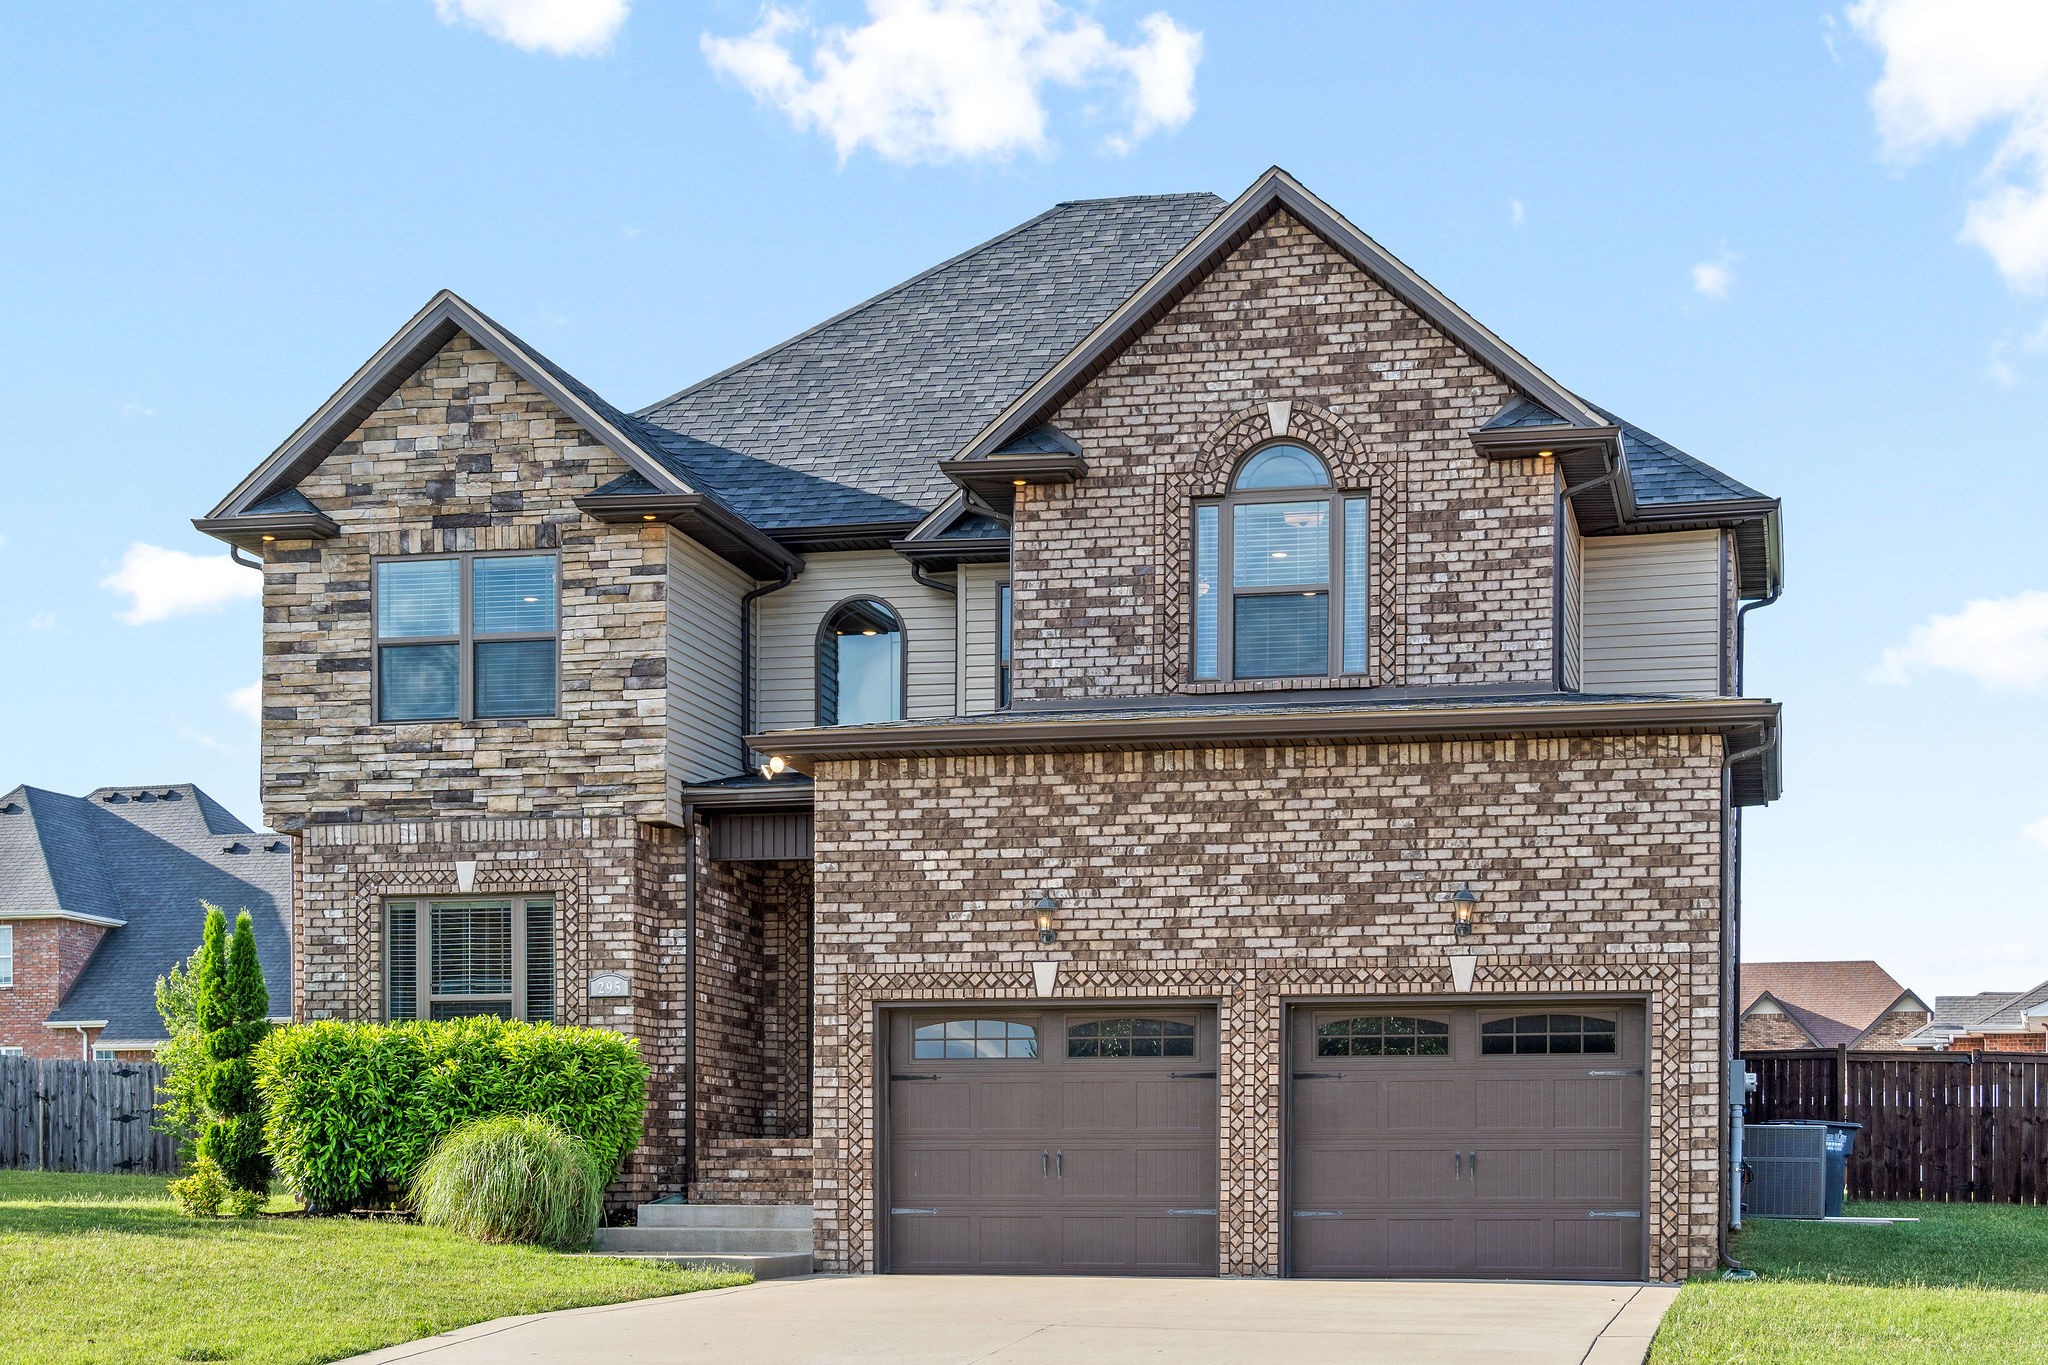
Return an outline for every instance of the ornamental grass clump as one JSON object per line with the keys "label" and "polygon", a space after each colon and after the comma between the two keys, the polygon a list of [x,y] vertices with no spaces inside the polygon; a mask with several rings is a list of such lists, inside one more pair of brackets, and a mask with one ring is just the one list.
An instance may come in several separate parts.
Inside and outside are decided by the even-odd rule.
{"label": "ornamental grass clump", "polygon": [[502,1115],[464,1122],[437,1143],[411,1183],[411,1200],[422,1223],[449,1228],[484,1243],[530,1243],[559,1248],[577,1248],[589,1245],[602,1212],[605,1172],[587,1144],[556,1123],[534,1115]]}

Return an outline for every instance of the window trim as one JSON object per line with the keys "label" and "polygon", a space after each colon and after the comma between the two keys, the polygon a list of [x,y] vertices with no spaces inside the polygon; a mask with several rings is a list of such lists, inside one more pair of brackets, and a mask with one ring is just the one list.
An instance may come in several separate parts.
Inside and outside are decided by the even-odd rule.
{"label": "window trim", "polygon": [[[1222,495],[1195,498],[1188,524],[1190,536],[1187,668],[1191,683],[1272,683],[1305,678],[1324,678],[1332,681],[1368,678],[1371,670],[1371,604],[1374,586],[1371,537],[1372,491],[1340,486],[1327,456],[1305,441],[1275,437],[1248,448],[1233,464]],[[1324,505],[1329,539],[1326,577],[1321,585],[1285,585],[1238,589],[1235,582],[1234,508],[1241,505],[1320,501]],[[1328,615],[1325,669],[1319,673],[1281,673],[1239,677],[1235,667],[1235,603],[1240,596],[1285,596],[1318,591],[1325,595]],[[1350,502],[1358,502],[1365,527],[1364,576],[1366,661],[1363,669],[1351,673],[1344,670],[1346,528]],[[1247,465],[1262,453],[1282,445],[1305,450],[1325,469],[1324,484],[1270,489],[1240,490],[1235,486]],[[1201,570],[1199,545],[1200,507],[1217,507],[1216,601],[1216,670],[1213,676],[1199,673],[1201,651],[1199,633]]]}
{"label": "window trim", "polygon": [[823,716],[822,692],[818,685],[824,662],[824,649],[832,621],[845,608],[856,603],[873,603],[885,608],[896,621],[899,640],[899,713],[893,720],[907,719],[910,707],[909,673],[910,633],[903,612],[880,593],[862,592],[848,595],[833,603],[820,617],[814,636],[812,684],[814,721],[819,728],[835,728],[846,723],[835,720],[828,723]]}
{"label": "window trim", "polygon": [[537,905],[545,906],[551,916],[550,933],[554,963],[553,1022],[561,1023],[563,995],[560,898],[550,892],[518,892],[461,896],[407,895],[386,896],[383,901],[384,967],[381,1012],[386,1022],[402,1022],[391,1017],[391,969],[389,940],[392,908],[409,904],[415,913],[414,936],[413,1021],[432,1021],[435,1002],[494,1002],[508,997],[494,993],[433,993],[432,988],[433,909],[438,906],[458,908],[509,904],[512,910],[510,1011],[513,1021],[529,1021],[527,978],[528,912]]}
{"label": "window trim", "polygon": [[[503,724],[559,719],[562,708],[562,557],[558,549],[522,549],[372,556],[369,590],[372,637],[371,678],[371,723],[389,726],[431,724]],[[475,711],[475,648],[478,641],[473,622],[473,562],[480,559],[546,557],[554,561],[554,629],[549,632],[490,633],[481,637],[482,643],[551,642],[554,646],[553,706],[545,714],[518,716],[476,716]],[[419,563],[444,560],[458,562],[458,634],[451,636],[383,637],[378,608],[378,577],[382,566],[389,563]],[[458,708],[455,716],[388,721],[382,715],[382,655],[386,648],[451,644],[457,647],[458,677]]]}
{"label": "window trim", "polygon": [[15,960],[14,925],[10,924],[0,924],[0,945],[4,945],[4,951],[0,951],[0,962],[4,962],[4,973],[0,973],[0,989],[12,989],[15,984]]}

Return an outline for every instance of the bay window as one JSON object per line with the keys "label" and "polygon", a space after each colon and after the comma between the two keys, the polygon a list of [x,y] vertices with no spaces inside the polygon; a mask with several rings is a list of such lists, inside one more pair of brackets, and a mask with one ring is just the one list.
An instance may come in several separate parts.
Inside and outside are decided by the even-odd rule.
{"label": "bay window", "polygon": [[1362,674],[1367,666],[1369,510],[1364,496],[1338,496],[1322,461],[1302,446],[1276,443],[1255,451],[1241,466],[1226,497],[1195,506],[1194,678],[1232,680]]}

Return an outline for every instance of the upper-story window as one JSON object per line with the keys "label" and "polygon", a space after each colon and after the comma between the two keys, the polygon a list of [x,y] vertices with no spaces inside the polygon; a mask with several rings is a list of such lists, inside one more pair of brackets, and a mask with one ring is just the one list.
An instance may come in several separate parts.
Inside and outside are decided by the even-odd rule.
{"label": "upper-story window", "polygon": [[0,925],[0,986],[13,986],[14,980],[13,926],[9,925]]}
{"label": "upper-story window", "polygon": [[817,723],[822,726],[864,724],[902,719],[904,691],[904,638],[901,620],[888,604],[875,598],[857,598],[841,603],[822,621],[817,642]]}
{"label": "upper-story window", "polygon": [[997,586],[996,633],[997,659],[997,706],[1007,709],[1011,702],[1012,649],[1012,589],[1010,583],[1006,582]]}
{"label": "upper-story window", "polygon": [[463,720],[554,716],[557,708],[558,597],[556,556],[549,554],[467,554],[382,560],[375,565],[375,604],[377,715],[380,721]]}
{"label": "upper-story window", "polygon": [[1250,679],[1357,674],[1366,672],[1368,513],[1366,497],[1338,495],[1323,462],[1301,445],[1275,444],[1260,448],[1243,461],[1225,498],[1196,504],[1195,518],[1194,676],[1198,679]]}

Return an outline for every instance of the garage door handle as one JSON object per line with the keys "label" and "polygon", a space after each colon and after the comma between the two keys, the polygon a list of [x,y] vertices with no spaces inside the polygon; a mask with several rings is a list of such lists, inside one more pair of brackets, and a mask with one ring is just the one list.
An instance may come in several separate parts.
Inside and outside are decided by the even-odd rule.
{"label": "garage door handle", "polygon": [[1050,1172],[1050,1154],[1042,1150],[1041,1155],[1041,1162],[1042,1176],[1049,1176]]}
{"label": "garage door handle", "polygon": [[1470,1153],[1469,1162],[1472,1176],[1476,1179],[1477,1173],[1477,1153],[1476,1150]]}
{"label": "garage door handle", "polygon": [[1463,1171],[1463,1158],[1461,1153],[1453,1152],[1454,1176],[1454,1180],[1458,1179],[1462,1179]]}
{"label": "garage door handle", "polygon": [[1063,1180],[1063,1151],[1055,1151],[1054,1156],[1055,1173],[1058,1177]]}
{"label": "garage door handle", "polygon": [[1218,1073],[1214,1071],[1187,1071],[1185,1072],[1169,1072],[1169,1079],[1216,1079]]}

